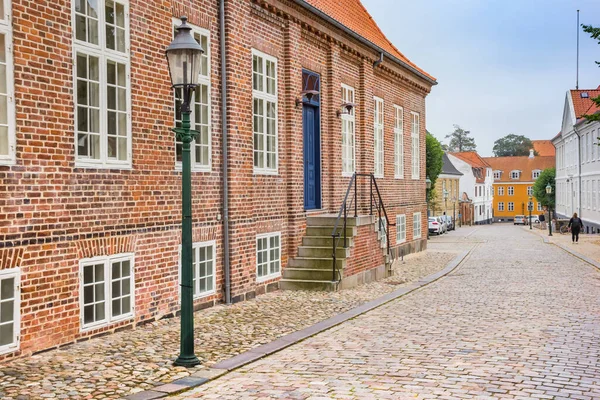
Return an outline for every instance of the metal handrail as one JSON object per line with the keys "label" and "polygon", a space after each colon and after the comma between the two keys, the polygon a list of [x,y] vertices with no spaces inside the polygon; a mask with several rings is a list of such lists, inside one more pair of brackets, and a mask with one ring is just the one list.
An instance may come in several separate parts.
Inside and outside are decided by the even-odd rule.
{"label": "metal handrail", "polygon": [[[386,248],[388,257],[391,254],[390,249],[389,227],[397,225],[390,223],[376,180],[373,174],[354,173],[350,180],[332,232],[332,246],[333,250],[332,257],[333,261],[332,272],[332,282],[341,282],[341,274],[339,274],[339,279],[336,279],[336,266],[337,256],[336,251],[342,234],[336,232],[343,214],[343,226],[344,248],[348,248],[347,241],[347,235],[346,231],[347,225],[348,209],[354,207],[354,218],[358,218],[358,198],[357,177],[369,177],[370,183],[369,203],[370,215],[373,216],[373,206],[375,205],[379,216],[378,223],[380,232],[382,229],[386,238]],[[348,205],[348,197],[354,185],[354,195],[351,199]],[[386,222],[385,226],[382,226],[381,222],[382,212]],[[375,186],[375,191],[372,190]]]}

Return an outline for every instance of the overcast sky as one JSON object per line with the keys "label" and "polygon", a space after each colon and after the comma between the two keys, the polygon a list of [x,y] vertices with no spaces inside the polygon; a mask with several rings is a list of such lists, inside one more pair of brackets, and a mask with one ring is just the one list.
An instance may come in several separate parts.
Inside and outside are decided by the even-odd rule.
{"label": "overcast sky", "polygon": [[[471,131],[481,156],[491,156],[494,141],[510,133],[521,134],[533,139],[550,139],[560,131],[566,90],[575,89],[576,73],[576,10],[580,9],[580,23],[600,26],[600,0],[431,0],[427,1],[389,0],[361,0],[384,33],[406,57],[437,78],[438,83],[427,98],[427,129],[440,140],[453,130],[453,123]],[[585,33],[580,31],[579,89],[597,88],[600,84],[600,70],[593,61],[600,60],[600,46]]]}

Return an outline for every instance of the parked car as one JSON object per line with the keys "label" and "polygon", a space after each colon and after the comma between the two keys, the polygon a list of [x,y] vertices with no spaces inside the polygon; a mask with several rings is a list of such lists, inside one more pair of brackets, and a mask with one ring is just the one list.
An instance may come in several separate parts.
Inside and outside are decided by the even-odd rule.
{"label": "parked car", "polygon": [[441,224],[443,232],[441,233],[446,233],[448,231],[448,227],[446,222],[442,216],[439,216],[435,218],[437,218],[439,223]]}
{"label": "parked car", "polygon": [[[532,224],[539,224],[540,222],[539,217],[532,214],[531,219]],[[526,217],[526,223],[529,224],[529,217]]]}
{"label": "parked car", "polygon": [[445,221],[447,228],[448,231],[451,231],[455,229],[454,222],[452,218],[452,216],[447,215],[440,217]]}
{"label": "parked car", "polygon": [[514,218],[514,225],[527,225],[527,218],[523,215],[516,215]]}
{"label": "parked car", "polygon": [[441,222],[439,221],[437,217],[429,217],[428,220],[428,228],[430,233],[434,233],[438,235],[444,234],[443,233],[443,226]]}

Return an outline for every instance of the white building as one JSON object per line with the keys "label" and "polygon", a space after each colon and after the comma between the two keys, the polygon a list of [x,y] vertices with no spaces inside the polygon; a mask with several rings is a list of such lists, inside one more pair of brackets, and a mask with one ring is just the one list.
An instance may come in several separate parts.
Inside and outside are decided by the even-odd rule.
{"label": "white building", "polygon": [[450,153],[449,157],[453,165],[463,174],[460,178],[459,186],[461,193],[465,193],[468,198],[472,200],[473,208],[473,220],[475,224],[487,224],[492,222],[493,218],[493,176],[491,166],[486,162],[475,152],[461,152],[459,153]]}
{"label": "white building", "polygon": [[596,230],[600,228],[600,196],[598,192],[600,188],[600,147],[598,146],[600,133],[600,122],[589,123],[582,115],[600,113],[600,110],[591,99],[600,96],[600,85],[597,89],[589,90],[570,90],[566,95],[561,132],[552,141],[556,149],[556,210],[559,217],[570,217],[574,212],[578,213],[588,228]]}

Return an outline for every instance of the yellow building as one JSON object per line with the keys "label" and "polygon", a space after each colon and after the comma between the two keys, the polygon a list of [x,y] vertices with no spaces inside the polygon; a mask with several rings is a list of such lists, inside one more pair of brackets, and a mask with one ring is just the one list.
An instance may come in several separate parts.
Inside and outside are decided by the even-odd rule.
{"label": "yellow building", "polygon": [[457,170],[451,162],[446,153],[444,153],[442,170],[435,184],[435,191],[436,197],[432,200],[431,209],[434,216],[448,215],[453,217],[453,221],[455,221],[459,213],[459,202],[460,198],[459,193],[459,182],[460,178],[463,174]]}
{"label": "yellow building", "polygon": [[529,215],[528,205],[530,196],[532,198],[533,206],[531,214],[536,216],[542,214],[543,208],[541,204],[533,196],[533,185],[543,170],[555,166],[555,156],[534,156],[532,150],[529,156],[517,157],[488,157],[483,159],[492,166],[494,181],[493,205],[494,215],[494,221],[513,221],[516,215]]}

